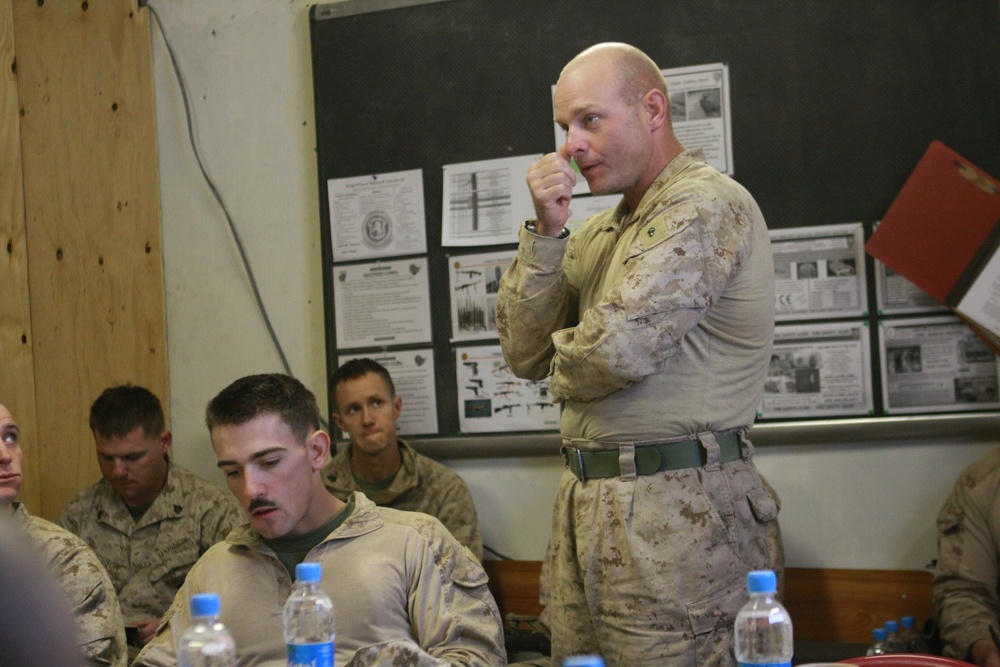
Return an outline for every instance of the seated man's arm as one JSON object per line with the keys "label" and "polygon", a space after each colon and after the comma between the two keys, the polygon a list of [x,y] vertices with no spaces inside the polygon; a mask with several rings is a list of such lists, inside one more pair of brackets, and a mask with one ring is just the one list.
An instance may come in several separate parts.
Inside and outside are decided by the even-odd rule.
{"label": "seated man's arm", "polygon": [[177,663],[175,652],[176,639],[174,634],[176,628],[187,628],[190,624],[188,601],[191,594],[199,592],[187,589],[189,584],[185,583],[178,592],[155,632],[145,645],[133,663],[132,667],[175,667]]}
{"label": "seated man's arm", "polygon": [[69,599],[73,616],[76,622],[81,647],[88,665],[108,665],[119,667],[127,666],[127,651],[122,615],[112,582],[94,553],[81,541],[74,537],[74,548],[64,550],[61,562],[53,563],[61,585]]}
{"label": "seated man's arm", "polygon": [[1000,578],[1000,564],[998,560],[998,547],[992,526],[994,521],[992,509],[996,501],[997,474],[985,479],[966,474],[959,481],[942,508],[937,521],[939,558],[933,581],[934,597],[946,655],[966,660],[973,659],[980,665],[1000,665],[995,647],[990,639],[989,628],[1000,626],[1000,600],[997,595],[997,585]]}
{"label": "seated man's arm", "polygon": [[412,563],[408,607],[411,625],[420,647],[431,656],[450,665],[488,666],[506,664],[502,622],[497,606],[487,585],[488,578],[483,568],[468,555],[465,548],[433,519],[426,517],[432,524],[421,531],[427,539],[427,547],[419,562]]}

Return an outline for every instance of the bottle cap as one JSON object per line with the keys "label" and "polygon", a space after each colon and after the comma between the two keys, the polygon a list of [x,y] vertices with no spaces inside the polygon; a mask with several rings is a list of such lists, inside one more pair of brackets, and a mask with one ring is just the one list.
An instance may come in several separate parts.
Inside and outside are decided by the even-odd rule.
{"label": "bottle cap", "polygon": [[312,562],[303,562],[296,565],[295,573],[296,577],[296,581],[306,583],[318,583],[321,579],[321,567],[320,563]]}
{"label": "bottle cap", "polygon": [[901,623],[902,627],[907,628],[915,628],[915,617],[911,616],[903,616],[901,619]]}
{"label": "bottle cap", "polygon": [[885,628],[875,628],[873,631],[873,639],[876,641],[885,641],[887,634]]}
{"label": "bottle cap", "polygon": [[214,593],[199,593],[191,596],[190,603],[190,613],[194,617],[218,616],[220,611],[220,599],[218,594]]}
{"label": "bottle cap", "polygon": [[579,655],[565,658],[562,663],[563,667],[605,667],[605,661],[600,655]]}
{"label": "bottle cap", "polygon": [[771,570],[749,571],[747,578],[747,584],[748,592],[752,594],[759,593],[776,593],[776,574]]}
{"label": "bottle cap", "polygon": [[887,633],[898,633],[899,629],[899,622],[895,620],[886,621],[885,626]]}

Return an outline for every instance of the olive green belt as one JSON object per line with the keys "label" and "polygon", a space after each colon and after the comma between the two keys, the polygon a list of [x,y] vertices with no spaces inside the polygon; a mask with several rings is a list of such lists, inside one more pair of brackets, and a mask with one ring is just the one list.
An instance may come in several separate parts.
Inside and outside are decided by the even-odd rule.
{"label": "olive green belt", "polygon": [[[707,454],[699,440],[691,440],[640,446],[635,446],[634,453],[636,475],[648,475],[658,472],[676,470],[704,466],[707,462]],[[563,455],[570,471],[582,481],[587,479],[617,477],[622,475],[619,460],[619,450],[583,450],[571,447],[563,447]],[[719,447],[719,464],[739,459],[742,455],[739,438],[737,434],[715,436]]]}

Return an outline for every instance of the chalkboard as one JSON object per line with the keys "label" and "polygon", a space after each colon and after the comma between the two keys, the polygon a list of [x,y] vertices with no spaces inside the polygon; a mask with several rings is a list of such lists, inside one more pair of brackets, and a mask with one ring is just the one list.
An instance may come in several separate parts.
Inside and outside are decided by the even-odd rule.
{"label": "chalkboard", "polygon": [[[457,396],[448,293],[447,255],[457,249],[441,248],[442,165],[552,151],[554,144],[550,90],[566,60],[593,43],[623,40],[643,49],[663,68],[728,62],[732,108],[734,175],[755,196],[771,228],[864,221],[868,226],[884,213],[933,138],[942,141],[987,172],[1000,175],[1000,19],[997,0],[840,0],[831,3],[784,0],[455,0],[426,2],[350,0],[314,6],[310,13],[324,281],[328,368],[336,366],[328,179],[413,169],[423,170],[440,436],[458,434]],[[478,252],[501,249],[496,246],[465,250]]]}

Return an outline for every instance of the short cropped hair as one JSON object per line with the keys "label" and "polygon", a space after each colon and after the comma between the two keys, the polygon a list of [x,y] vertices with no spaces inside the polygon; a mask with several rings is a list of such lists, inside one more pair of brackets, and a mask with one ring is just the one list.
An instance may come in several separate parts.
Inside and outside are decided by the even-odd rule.
{"label": "short cropped hair", "polygon": [[141,426],[145,437],[158,437],[166,431],[164,414],[160,400],[148,389],[130,383],[105,389],[90,407],[89,426],[94,433],[106,438],[122,438]]}
{"label": "short cropped hair", "polygon": [[395,387],[387,368],[370,358],[359,358],[348,361],[339,367],[331,376],[329,387],[330,394],[336,410],[336,390],[340,383],[347,381],[358,379],[369,373],[374,373],[380,376],[386,384],[391,396],[395,399],[396,393]]}
{"label": "short cropped hair", "polygon": [[314,394],[297,379],[283,374],[259,374],[244,377],[233,382],[209,402],[206,408],[206,424],[210,432],[219,427],[245,424],[260,415],[277,414],[290,428],[295,436],[304,443],[310,434],[321,428],[318,405]]}

